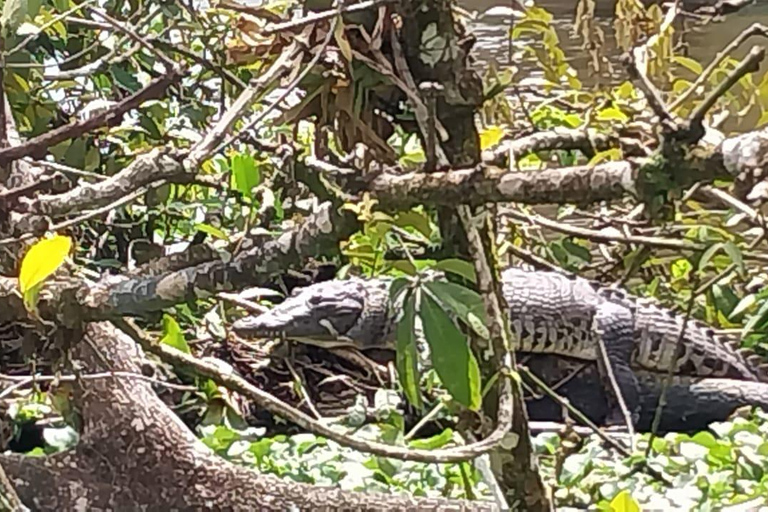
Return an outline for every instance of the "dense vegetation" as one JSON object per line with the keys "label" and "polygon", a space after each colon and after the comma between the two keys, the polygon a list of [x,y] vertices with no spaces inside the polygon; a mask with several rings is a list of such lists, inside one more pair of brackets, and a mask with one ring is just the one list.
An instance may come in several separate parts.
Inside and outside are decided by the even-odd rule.
{"label": "dense vegetation", "polygon": [[[510,468],[494,457],[528,449],[504,445],[469,462],[433,463],[364,452],[284,418],[230,375],[259,387],[341,436],[413,449],[465,448],[473,434],[488,435],[498,418],[488,404],[509,377],[512,395],[536,392],[518,371],[482,357],[476,347],[503,347],[483,285],[487,266],[523,263],[616,284],[740,337],[744,346],[767,358],[768,309],[763,162],[723,164],[723,140],[760,129],[768,119],[768,73],[759,73],[759,51],[737,60],[728,48],[711,66],[685,56],[680,8],[617,0],[614,22],[616,45],[630,60],[610,55],[591,0],[578,2],[574,26],[590,59],[589,77],[572,69],[547,10],[529,5],[509,31],[520,62],[535,69],[530,79],[510,65],[472,69],[466,14],[447,2],[368,2],[361,8],[306,1],[315,14],[290,18],[303,2],[279,0],[255,7],[226,0],[204,7],[181,1],[5,0],[1,18],[2,91],[8,103],[0,123],[0,448],[30,457],[47,457],[73,450],[95,424],[80,410],[89,390],[109,398],[109,382],[149,382],[162,400],[218,457],[290,481],[357,491],[475,500],[515,495]],[[625,450],[621,454],[596,434],[566,426],[534,435],[531,447],[556,508],[715,510],[738,502],[762,506],[768,493],[768,410],[743,410],[699,433],[609,433]],[[264,310],[304,283],[352,275],[401,277],[406,322],[419,315],[434,358],[422,358],[412,328],[399,332],[397,354],[353,354],[273,340],[241,340],[228,331],[233,319]],[[604,173],[608,181],[625,164],[637,186],[623,182],[591,190],[582,182],[531,184],[499,192],[493,187],[504,173],[523,182],[547,170]],[[478,230],[493,254],[483,261],[453,197],[477,207],[493,202],[494,229]],[[128,334],[142,373],[127,370],[111,350],[125,334],[93,335],[97,323]],[[50,491],[29,489],[10,454],[0,461],[29,508],[52,508],[24,498]],[[0,494],[13,509],[14,493],[4,483]],[[463,178],[475,167],[487,187]],[[423,82],[443,83],[433,97]],[[453,284],[427,280],[437,272]]]}

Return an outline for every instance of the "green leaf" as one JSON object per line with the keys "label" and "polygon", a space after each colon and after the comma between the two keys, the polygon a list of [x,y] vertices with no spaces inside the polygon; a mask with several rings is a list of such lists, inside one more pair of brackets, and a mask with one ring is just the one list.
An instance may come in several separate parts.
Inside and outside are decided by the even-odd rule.
{"label": "green leaf", "polygon": [[434,266],[435,268],[458,275],[471,282],[476,283],[477,280],[474,265],[470,262],[463,260],[453,258],[438,261]]}
{"label": "green leaf", "polygon": [[480,147],[481,151],[489,149],[498,144],[503,138],[505,134],[505,131],[503,127],[493,125],[487,127],[480,132]]}
{"label": "green leaf", "polygon": [[425,213],[412,210],[400,213],[395,218],[394,224],[399,227],[411,227],[415,229],[426,238],[429,239],[432,231],[429,219]]}
{"label": "green leaf", "polygon": [[739,272],[742,276],[745,275],[745,268],[742,253],[740,249],[731,241],[729,241],[724,244],[724,249],[725,251],[731,259],[732,263],[736,265]]}
{"label": "green leaf", "polygon": [[116,82],[132,92],[135,92],[141,89],[141,83],[137,79],[134,74],[129,72],[120,66],[112,66],[110,70]]}
{"label": "green leaf", "polygon": [[606,121],[617,121],[623,123],[629,121],[629,117],[620,110],[616,108],[612,107],[608,107],[597,112],[596,119]]}
{"label": "green leaf", "polygon": [[748,336],[757,325],[763,323],[768,317],[768,299],[762,305],[758,312],[753,316],[752,316],[748,322],[744,327],[741,334],[742,338]]}
{"label": "green leaf", "polygon": [[419,314],[422,321],[426,338],[431,351],[433,365],[444,386],[455,400],[464,405],[471,410],[479,410],[481,403],[481,397],[480,374],[478,364],[467,343],[466,339],[440,305],[431,298],[427,292],[421,295]]}
{"label": "green leaf", "polygon": [[589,250],[585,247],[576,243],[571,240],[566,238],[562,242],[563,248],[569,253],[579,259],[585,262],[591,262],[591,254]]}
{"label": "green leaf", "polygon": [[409,292],[405,300],[404,313],[397,326],[397,340],[396,365],[400,383],[409,402],[418,409],[423,409],[423,404],[419,387],[418,355],[415,336],[415,295]]}
{"label": "green leaf", "polygon": [[623,490],[618,493],[610,503],[611,510],[614,512],[640,512],[641,509],[628,490]]}
{"label": "green leaf", "polygon": [[413,440],[409,443],[409,447],[417,449],[422,449],[433,450],[447,445],[453,438],[453,429],[447,428],[440,433],[429,438]]}
{"label": "green leaf", "polygon": [[229,238],[227,234],[221,230],[211,225],[202,223],[199,223],[194,226],[197,230],[201,231],[210,235],[229,242]]}
{"label": "green leaf", "polygon": [[190,353],[190,350],[183,333],[179,325],[174,318],[167,314],[163,314],[163,338],[161,339],[161,343],[169,345],[185,353]]}
{"label": "green leaf", "polygon": [[709,246],[704,252],[701,257],[699,261],[698,268],[699,272],[703,272],[715,254],[723,247],[723,243],[716,243]]}
{"label": "green leaf", "polygon": [[448,308],[466,324],[474,330],[478,335],[484,339],[489,339],[490,335],[487,327],[484,322],[485,314],[482,298],[479,294],[470,289],[455,283],[438,281],[424,283],[424,285],[434,298]]}
{"label": "green leaf", "polygon": [[247,197],[253,199],[252,189],[260,183],[260,174],[255,161],[252,155],[244,154],[238,154],[233,156],[231,165],[232,173],[233,187]]}

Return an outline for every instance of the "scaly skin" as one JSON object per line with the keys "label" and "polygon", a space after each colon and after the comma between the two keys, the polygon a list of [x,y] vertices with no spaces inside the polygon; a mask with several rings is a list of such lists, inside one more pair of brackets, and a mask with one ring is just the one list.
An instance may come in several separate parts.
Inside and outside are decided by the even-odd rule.
{"label": "scaly skin", "polygon": [[[747,406],[759,406],[768,412],[768,387],[767,383],[722,378],[673,376],[666,391],[666,404],[662,410],[658,432],[696,432],[707,428],[710,423],[717,421],[725,421],[736,409]],[[604,425],[611,412],[607,404],[608,397],[595,364],[565,357],[543,354],[519,354],[520,362],[572,404],[577,409],[598,425]],[[663,377],[656,373],[637,369],[639,388],[639,417],[635,425],[638,431],[650,431],[663,385]],[[563,407],[536,388],[535,384],[528,382],[538,395],[525,397],[529,419],[536,421],[563,421]]]}
{"label": "scaly skin", "polygon": [[[625,340],[603,339],[608,350],[630,351],[623,355],[633,369],[666,373],[673,359],[672,355],[684,317],[647,300],[631,296],[620,290],[606,288],[582,278],[571,279],[554,273],[522,270],[515,268],[502,272],[502,289],[510,308],[511,325],[520,342],[517,350],[533,353],[548,353],[593,361],[597,360],[597,336],[615,334],[605,330],[617,325],[631,329],[632,343],[628,348]],[[307,343],[328,346],[348,345],[361,349],[394,347],[395,337],[395,315],[389,308],[388,290],[391,279],[330,280],[298,289],[293,295],[267,313],[238,320],[231,326],[234,332],[243,337],[267,337],[279,335]],[[755,353],[737,347],[733,341],[716,335],[711,327],[689,318],[674,374],[705,377],[719,377],[768,382],[768,370]],[[611,322],[617,315],[621,315],[621,322]],[[602,317],[603,331],[596,328]],[[617,333],[617,337],[624,338],[626,333]]]}
{"label": "scaly skin", "polygon": [[[553,273],[508,269],[502,273],[502,290],[509,307],[511,324],[519,341],[518,352],[533,354],[533,370],[551,383],[556,383],[577,360],[588,367],[577,374],[561,390],[571,402],[598,422],[616,423],[617,408],[610,403],[613,393],[598,362],[597,343],[602,339],[618,385],[639,430],[649,428],[658,402],[663,380],[673,359],[672,355],[684,317],[646,300],[582,279],[572,279]],[[234,333],[246,337],[270,337],[279,336],[325,347],[352,346],[359,349],[395,348],[395,315],[389,304],[390,279],[352,279],[320,282],[297,290],[283,302],[264,314],[239,320],[232,325]],[[768,408],[768,388],[765,367],[758,364],[758,356],[737,348],[731,341],[718,337],[710,327],[689,318],[682,342],[683,349],[667,392],[667,403],[662,418],[662,430],[679,430],[724,419],[738,406],[753,404]],[[559,417],[560,406],[538,400],[527,404],[533,418],[542,419],[554,415]]]}

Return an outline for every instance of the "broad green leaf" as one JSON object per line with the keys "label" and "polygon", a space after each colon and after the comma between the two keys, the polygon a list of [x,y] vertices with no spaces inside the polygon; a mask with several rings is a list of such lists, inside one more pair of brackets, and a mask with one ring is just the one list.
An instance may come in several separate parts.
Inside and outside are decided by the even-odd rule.
{"label": "broad green leaf", "polygon": [[395,278],[389,288],[389,298],[391,304],[395,304],[398,299],[398,297],[405,287],[407,285],[411,282],[410,279],[403,277]]}
{"label": "broad green leaf", "polygon": [[478,410],[481,405],[481,398],[480,371],[476,360],[470,349],[464,336],[439,304],[432,299],[428,293],[422,293],[419,314],[422,321],[425,335],[430,348],[433,365],[444,386],[455,400],[472,410]]}
{"label": "broad green leaf", "polygon": [[493,125],[482,130],[479,135],[480,137],[480,149],[484,151],[497,145],[501,141],[504,136],[505,132],[502,127]]}
{"label": "broad green leaf", "polygon": [[120,65],[115,65],[110,68],[110,70],[116,82],[132,92],[135,92],[141,89],[141,84],[133,73],[129,72]]}
{"label": "broad green leaf", "polygon": [[429,240],[432,230],[428,216],[424,213],[413,210],[409,211],[400,213],[396,217],[394,223],[396,226],[403,227],[411,227],[415,229],[426,238]]}
{"label": "broad green leaf", "polygon": [[183,333],[179,325],[174,318],[167,314],[163,314],[163,338],[161,339],[161,343],[169,345],[185,353],[190,353],[190,350]]}
{"label": "broad green leaf", "polygon": [[640,507],[634,498],[633,498],[628,490],[623,490],[618,493],[610,503],[611,510],[614,512],[639,512],[641,511]]}
{"label": "broad green leaf", "polygon": [[476,272],[472,263],[464,260],[456,259],[451,259],[439,260],[434,266],[435,268],[458,275],[471,282],[476,283]]}
{"label": "broad green leaf", "polygon": [[233,185],[235,189],[239,191],[245,196],[249,198],[253,198],[252,189],[260,183],[260,174],[255,162],[253,156],[246,154],[237,154],[232,159],[232,165],[231,163]]}
{"label": "broad green leaf", "polygon": [[418,355],[415,336],[415,297],[413,293],[408,293],[405,302],[404,313],[397,326],[397,340],[396,365],[400,383],[409,402],[418,409],[423,409],[423,404],[419,387]]}
{"label": "broad green leaf", "polygon": [[440,281],[426,282],[424,285],[444,306],[448,308],[480,336],[485,339],[489,339],[490,335],[484,321],[485,315],[482,297],[475,291],[455,283]]}
{"label": "broad green leaf", "polygon": [[41,283],[58,269],[64,262],[72,247],[72,240],[66,236],[56,235],[50,238],[40,240],[30,248],[22,260],[19,277],[19,288],[23,295],[29,290]]}
{"label": "broad green leaf", "polygon": [[591,262],[591,254],[589,249],[566,238],[562,242],[563,248],[569,253],[579,259],[585,262]]}

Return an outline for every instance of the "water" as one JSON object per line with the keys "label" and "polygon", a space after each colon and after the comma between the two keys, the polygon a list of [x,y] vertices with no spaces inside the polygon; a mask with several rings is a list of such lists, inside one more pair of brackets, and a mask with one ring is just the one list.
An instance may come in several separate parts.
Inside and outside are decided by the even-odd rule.
{"label": "water", "polygon": [[[583,49],[580,37],[573,33],[573,25],[578,2],[574,0],[538,0],[535,5],[547,9],[553,16],[553,25],[559,37],[561,46],[570,64],[578,73],[580,79],[587,85],[603,82],[618,83],[627,78],[617,58],[621,53],[616,45],[613,22],[615,0],[596,0],[595,16],[597,24],[605,33],[605,46],[603,50],[613,65],[613,75],[603,70],[598,77],[590,70],[588,53]],[[675,21],[676,34],[682,34],[682,40],[687,46],[687,55],[706,66],[714,56],[739,34],[756,21],[768,25],[768,2],[758,1],[753,5],[726,17],[724,21],[701,26],[689,21]],[[486,17],[469,25],[478,40],[474,48],[474,54],[481,68],[493,61],[501,68],[509,66],[509,44],[507,36],[511,21],[509,17]],[[524,44],[531,44],[526,41],[513,41],[513,61],[521,79],[540,77],[541,73],[531,59],[522,60]],[[493,7],[510,7],[510,0],[459,0],[459,5],[471,12],[482,13]],[[742,58],[754,44],[768,45],[768,41],[752,38],[732,54],[735,58]],[[715,2],[693,1],[684,2],[689,11],[701,4],[710,4]],[[768,69],[768,64],[763,62],[761,73]]]}

